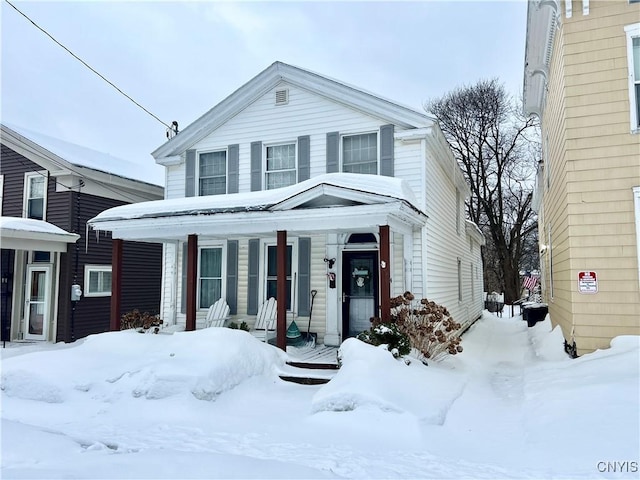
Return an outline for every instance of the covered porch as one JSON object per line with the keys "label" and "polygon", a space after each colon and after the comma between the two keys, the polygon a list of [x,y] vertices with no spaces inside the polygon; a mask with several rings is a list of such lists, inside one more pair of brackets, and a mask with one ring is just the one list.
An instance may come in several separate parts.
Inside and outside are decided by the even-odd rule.
{"label": "covered porch", "polygon": [[[122,240],[144,241],[186,246],[183,279],[185,295],[185,330],[195,330],[198,305],[198,244],[213,241],[236,242],[243,239],[275,238],[277,320],[276,341],[278,347],[286,349],[287,309],[287,238],[304,238],[321,234],[331,238],[346,234],[376,234],[378,238],[375,278],[379,289],[376,315],[386,320],[390,314],[391,266],[390,237],[395,233],[403,236],[406,252],[413,252],[414,232],[419,232],[426,222],[426,215],[418,209],[412,193],[403,181],[395,178],[352,174],[326,174],[292,186],[273,190],[216,196],[183,198],[128,205],[107,210],[88,222],[94,230],[111,232],[113,239],[111,315],[111,330],[120,330],[120,304],[122,283]],[[337,271],[332,269],[338,255],[337,243],[326,241],[324,252],[328,281],[335,280]],[[326,299],[326,316],[338,322],[341,296],[334,285]],[[246,292],[250,294],[257,284],[251,277],[256,274],[249,269]],[[311,277],[314,273],[301,268],[298,274],[301,280]],[[411,260],[404,258],[403,263]]]}

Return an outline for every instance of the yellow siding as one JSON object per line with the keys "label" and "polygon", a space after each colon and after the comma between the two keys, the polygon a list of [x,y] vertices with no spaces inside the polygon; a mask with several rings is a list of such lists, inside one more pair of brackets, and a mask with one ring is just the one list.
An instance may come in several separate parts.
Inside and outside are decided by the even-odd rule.
{"label": "yellow siding", "polygon": [[[580,354],[608,346],[612,337],[625,334],[640,335],[640,294],[632,187],[640,184],[640,135],[629,134],[629,101],[626,41],[624,25],[640,22],[640,5],[623,1],[590,2],[590,15],[583,15],[579,4],[575,1],[573,18],[563,18],[555,38],[542,125],[543,138],[548,135],[549,142],[545,158],[545,168],[551,168],[551,186],[544,190],[539,218],[541,243],[546,243],[549,223],[552,231],[553,281],[553,297],[550,282],[550,257],[547,251],[541,258],[545,299],[548,303],[552,322],[561,326],[566,339],[571,342],[574,338]],[[582,270],[594,270],[598,273],[599,292],[593,295],[578,294],[577,273]]]}

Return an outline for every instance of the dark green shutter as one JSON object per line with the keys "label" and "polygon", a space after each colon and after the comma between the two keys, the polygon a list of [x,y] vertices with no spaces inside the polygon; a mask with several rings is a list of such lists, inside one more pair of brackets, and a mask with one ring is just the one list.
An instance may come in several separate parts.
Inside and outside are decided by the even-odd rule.
{"label": "dark green shutter", "polygon": [[226,287],[226,300],[230,308],[230,314],[237,315],[238,278],[238,240],[227,240],[227,264]]}
{"label": "dark green shutter", "polygon": [[251,145],[251,186],[250,184],[251,191],[258,191],[262,190],[262,142],[252,142]]}
{"label": "dark green shutter", "polygon": [[187,260],[188,254],[187,243],[183,241],[183,247],[181,279],[181,313],[186,313],[186,304],[187,294],[186,290],[187,282]]}
{"label": "dark green shutter", "polygon": [[298,136],[298,182],[301,182],[310,178],[310,136]]}
{"label": "dark green shutter", "polygon": [[300,237],[298,245],[298,301],[298,316],[308,316],[310,309],[310,283],[311,261],[311,239],[307,237]]}
{"label": "dark green shutter", "polygon": [[380,127],[380,175],[394,177],[394,127],[393,123],[388,125],[384,125]]}
{"label": "dark green shutter", "polygon": [[228,175],[228,186],[227,193],[239,193],[239,144],[228,145],[227,177]]}
{"label": "dark green shutter", "polygon": [[248,246],[248,280],[247,303],[247,315],[257,315],[259,299],[258,301],[259,287],[259,253],[260,239],[250,239]]}
{"label": "dark green shutter", "polygon": [[326,136],[326,173],[339,172],[339,132],[329,132]]}
{"label": "dark green shutter", "polygon": [[196,195],[195,181],[196,159],[196,150],[187,150],[185,158],[185,197],[192,197]]}

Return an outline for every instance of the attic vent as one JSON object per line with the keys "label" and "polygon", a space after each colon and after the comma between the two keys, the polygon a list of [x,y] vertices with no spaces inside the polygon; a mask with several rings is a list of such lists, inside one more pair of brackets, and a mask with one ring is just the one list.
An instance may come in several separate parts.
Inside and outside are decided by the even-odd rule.
{"label": "attic vent", "polygon": [[288,89],[284,89],[280,90],[276,90],[275,95],[275,104],[278,105],[283,105],[288,104]]}

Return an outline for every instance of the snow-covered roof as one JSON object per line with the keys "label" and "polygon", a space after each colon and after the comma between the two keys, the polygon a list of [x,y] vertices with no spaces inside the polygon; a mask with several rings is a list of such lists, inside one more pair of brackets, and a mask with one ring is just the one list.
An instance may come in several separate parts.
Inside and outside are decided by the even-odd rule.
{"label": "snow-covered roof", "polygon": [[1,216],[0,219],[0,240],[2,247],[7,249],[57,251],[66,251],[68,243],[74,243],[79,239],[79,235],[68,232],[50,223],[40,220],[26,218],[10,217]]}
{"label": "snow-covered roof", "polygon": [[158,160],[179,155],[237,114],[261,96],[283,82],[311,91],[354,109],[406,128],[418,128],[433,125],[435,120],[424,113],[374,94],[320,74],[281,62],[277,61],[253,78],[184,129],[177,135],[151,153]]}
{"label": "snow-covered roof", "polygon": [[[164,168],[158,165],[150,158],[145,162],[133,162],[116,157],[110,154],[101,152],[56,138],[19,126],[2,121],[3,144],[9,135],[19,135],[21,140],[31,142],[33,148],[41,147],[57,157],[63,161],[58,167],[67,169],[74,166],[83,167],[132,180],[159,186],[164,186]],[[68,162],[69,166],[63,163]]]}
{"label": "snow-covered roof", "polygon": [[[385,214],[404,219],[410,224],[424,223],[426,216],[419,208],[413,192],[404,180],[391,177],[345,173],[328,173],[287,187],[271,190],[212,196],[191,197],[138,203],[115,207],[102,212],[88,222],[94,229],[114,232],[114,238],[121,238],[117,232],[132,228],[146,228],[153,237],[152,229],[158,234],[162,225],[164,238],[183,237],[185,232],[211,234],[213,225],[224,225],[224,232],[217,233],[235,234],[274,231],[279,228],[288,229],[294,226],[308,231],[335,228],[342,221],[345,225],[386,224],[381,220]],[[353,218],[354,214],[364,215],[368,218]],[[359,212],[354,211],[359,206]]]}
{"label": "snow-covered roof", "polygon": [[373,194],[395,200],[403,200],[418,210],[414,194],[404,180],[390,177],[344,173],[329,173],[286,187],[270,190],[222,195],[191,197],[144,202],[119,206],[104,211],[89,221],[92,225],[103,221],[157,217],[191,215],[207,215],[219,213],[262,211],[271,209],[279,204],[322,185],[365,194]]}

